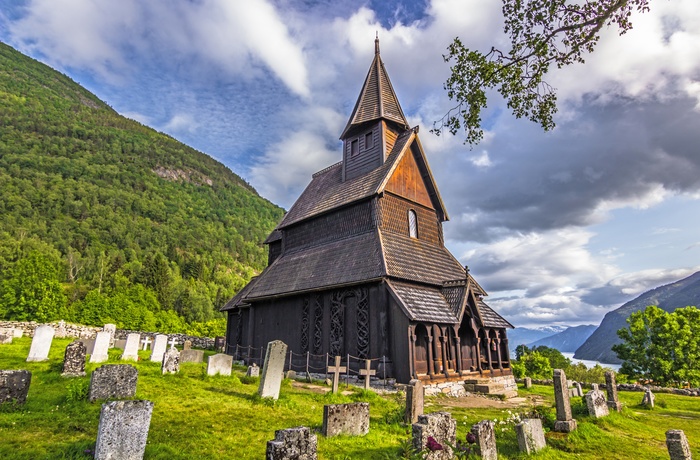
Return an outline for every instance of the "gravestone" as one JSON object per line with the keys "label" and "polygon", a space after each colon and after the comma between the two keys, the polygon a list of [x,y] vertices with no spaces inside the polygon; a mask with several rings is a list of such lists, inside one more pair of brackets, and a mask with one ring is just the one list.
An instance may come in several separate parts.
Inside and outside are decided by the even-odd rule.
{"label": "gravestone", "polygon": [[583,397],[583,391],[580,382],[574,382],[574,385],[576,396],[581,397]]}
{"label": "gravestone", "polygon": [[104,362],[108,360],[108,351],[110,347],[110,333],[107,331],[101,331],[103,332],[98,332],[95,341],[93,352],[90,356],[89,363],[99,363]]}
{"label": "gravestone", "polygon": [[101,410],[94,458],[97,460],[140,459],[144,456],[153,407],[153,402],[145,400],[130,400],[128,401],[114,401],[103,404]]}
{"label": "gravestone", "polygon": [[[419,415],[417,423],[412,424],[412,439],[414,449],[421,451],[426,454],[424,458],[428,460],[445,460],[453,458],[453,453],[450,446],[456,445],[456,421],[452,418],[450,413],[444,412],[434,412],[434,413]],[[428,437],[432,438],[444,448],[441,450],[427,451]]]}
{"label": "gravestone", "polygon": [[60,320],[57,325],[54,336],[57,338],[65,338],[67,333],[65,325],[65,321],[61,320]]}
{"label": "gravestone", "polygon": [[292,370],[288,370],[285,374],[285,378],[288,379],[296,379],[296,371]]}
{"label": "gravestone", "polygon": [[534,419],[525,419],[523,420],[515,426],[516,433],[519,450],[529,455],[534,453],[546,447],[546,443],[541,419],[536,418]]}
{"label": "gravestone", "polygon": [[6,403],[25,404],[31,380],[31,372],[27,370],[0,370],[0,405]]}
{"label": "gravestone", "polygon": [[179,364],[180,352],[176,348],[172,347],[167,350],[164,354],[161,369],[163,374],[170,374],[179,372]]}
{"label": "gravestone", "polygon": [[589,415],[595,418],[599,418],[604,417],[609,415],[608,405],[604,394],[601,391],[593,390],[586,394],[584,398],[586,403]]}
{"label": "gravestone", "polygon": [[258,391],[259,396],[263,398],[270,397],[276,400],[279,396],[280,388],[283,377],[284,364],[287,350],[287,345],[281,341],[277,340],[268,343]]}
{"label": "gravestone", "polygon": [[489,460],[497,460],[498,456],[495,437],[494,422],[490,420],[484,420],[476,424],[472,425],[471,431],[476,437],[479,450],[482,459]]}
{"label": "gravestone", "polygon": [[225,352],[225,345],[226,341],[225,337],[219,336],[215,338],[215,342],[214,346],[216,351],[223,353]]}
{"label": "gravestone", "polygon": [[114,348],[124,350],[126,345],[126,340],[118,339],[116,340],[114,340],[112,348]]}
{"label": "gravestone", "polygon": [[643,397],[642,402],[641,404],[650,408],[654,408],[655,404],[655,397],[651,390],[652,389],[647,388]]}
{"label": "gravestone", "polygon": [[142,341],[141,339],[142,346],[143,344],[142,349],[143,351],[151,349],[150,348],[150,346],[152,342],[151,338],[148,336],[146,336]]}
{"label": "gravestone", "polygon": [[120,364],[116,365],[104,365],[96,369],[91,375],[88,399],[91,402],[102,399],[117,398],[130,398],[135,395],[138,377],[138,372],[136,368],[128,364]]}
{"label": "gravestone", "polygon": [[0,344],[11,344],[13,340],[13,334],[9,331],[0,331]]}
{"label": "gravestone", "polygon": [[307,427],[296,427],[291,429],[277,430],[275,433],[275,439],[267,442],[266,456],[266,460],[317,460],[317,436],[311,433],[311,430]]}
{"label": "gravestone", "polygon": [[596,383],[592,383],[591,385],[591,389],[595,391],[598,391],[599,389],[599,385]]}
{"label": "gravestone", "polygon": [[424,390],[422,382],[417,379],[412,379],[406,387],[406,396],[405,419],[406,423],[412,424],[417,422],[419,416],[423,414],[424,404]]}
{"label": "gravestone", "polygon": [[615,373],[611,371],[607,371],[605,374],[606,383],[607,403],[609,409],[619,412],[621,411],[621,404],[618,397],[617,387]]}
{"label": "gravestone", "polygon": [[86,348],[81,341],[73,341],[66,347],[64,357],[62,376],[65,377],[70,377],[85,376]]}
{"label": "gravestone", "polygon": [[256,365],[258,364],[253,363],[250,367],[249,365],[246,372],[246,376],[253,377],[259,377],[259,372],[260,368]]}
{"label": "gravestone", "polygon": [[105,324],[103,327],[103,332],[105,332],[109,333],[109,348],[113,348],[114,346],[116,330],[116,325],[114,324]]}
{"label": "gravestone", "polygon": [[369,403],[363,402],[358,403],[325,405],[324,408],[322,432],[326,437],[331,437],[339,435],[361,436],[366,435],[369,431],[370,418],[369,413]]}
{"label": "gravestone", "polygon": [[335,356],[335,366],[329,366],[326,372],[333,373],[332,388],[332,392],[337,394],[339,383],[340,373],[348,371],[346,367],[340,365],[341,361],[341,356]]}
{"label": "gravestone", "polygon": [[360,376],[364,376],[364,389],[369,391],[370,387],[370,380],[371,376],[375,375],[376,371],[371,369],[371,360],[367,359],[365,362],[365,368],[359,370]]}
{"label": "gravestone", "polygon": [[82,338],[78,340],[82,343],[83,343],[86,348],[86,354],[88,355],[92,355],[94,348],[95,343],[95,339],[90,339]]}
{"label": "gravestone", "polygon": [[44,361],[48,360],[48,356],[54,334],[54,327],[47,325],[43,325],[36,328],[34,332],[34,336],[31,344],[27,362]]}
{"label": "gravestone", "polygon": [[129,333],[127,337],[126,342],[124,347],[124,351],[121,357],[121,360],[127,360],[138,361],[139,357],[138,355],[140,340],[140,333]]}
{"label": "gravestone", "polygon": [[192,344],[191,340],[185,340],[183,343],[183,350],[189,350],[192,348]]}
{"label": "gravestone", "polygon": [[213,376],[218,374],[226,376],[230,376],[233,362],[233,357],[229,355],[225,354],[217,354],[209,356],[208,360],[207,371],[207,375]]}
{"label": "gravestone", "polygon": [[563,370],[559,369],[555,369],[553,372],[554,390],[557,420],[555,423],[554,431],[559,432],[570,432],[576,430],[577,426],[576,420],[572,418],[572,415],[567,384],[566,376]]}
{"label": "gravestone", "polygon": [[18,328],[14,328],[13,330],[13,334],[14,338],[22,338],[24,333],[24,332],[22,329]]}
{"label": "gravestone", "polygon": [[167,347],[167,343],[168,335],[159,334],[155,336],[155,340],[152,346],[152,350],[150,358],[150,362],[157,362],[162,363],[163,357]]}
{"label": "gravestone", "polygon": [[668,430],[666,433],[666,443],[668,452],[671,460],[691,460],[692,456],[687,438],[682,430]]}
{"label": "gravestone", "polygon": [[526,389],[530,389],[532,386],[532,379],[529,377],[525,377],[524,380],[524,388]]}
{"label": "gravestone", "polygon": [[180,363],[190,362],[197,363],[202,363],[204,356],[204,351],[202,350],[185,349],[180,352]]}

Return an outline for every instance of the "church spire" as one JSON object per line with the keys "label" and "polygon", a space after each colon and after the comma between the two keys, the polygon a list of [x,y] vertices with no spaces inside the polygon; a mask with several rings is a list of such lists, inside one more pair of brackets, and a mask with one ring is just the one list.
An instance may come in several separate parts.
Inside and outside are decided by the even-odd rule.
{"label": "church spire", "polygon": [[380,54],[378,32],[375,39],[375,54],[363,86],[353,111],[339,139],[345,139],[347,135],[357,127],[367,122],[382,119],[392,122],[403,129],[408,129],[409,125],[399,103],[381,59]]}

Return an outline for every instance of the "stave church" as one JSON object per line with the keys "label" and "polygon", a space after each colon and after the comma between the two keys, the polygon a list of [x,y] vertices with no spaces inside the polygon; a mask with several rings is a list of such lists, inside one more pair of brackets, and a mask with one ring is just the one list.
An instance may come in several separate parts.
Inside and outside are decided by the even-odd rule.
{"label": "stave church", "polygon": [[415,378],[430,382],[475,379],[479,381],[512,380],[506,330],[514,327],[484,302],[485,291],[444,245],[442,224],[449,219],[418,134],[418,128],[409,126],[383,64],[376,39],[375,54],[356,103],[342,134],[342,160],[312,175],[312,180],[265,242],[269,251],[268,266],[221,309],[227,313],[227,352],[231,354],[243,347],[263,348],[272,340],[283,340],[293,352],[325,362],[326,355],[366,359],[383,357],[384,372],[404,384]]}

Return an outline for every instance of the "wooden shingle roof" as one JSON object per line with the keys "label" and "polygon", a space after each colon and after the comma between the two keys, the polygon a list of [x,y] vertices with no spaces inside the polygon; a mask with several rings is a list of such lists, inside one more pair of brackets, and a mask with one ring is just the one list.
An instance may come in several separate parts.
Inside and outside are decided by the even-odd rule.
{"label": "wooden shingle roof", "polygon": [[483,326],[487,327],[500,328],[509,328],[514,329],[514,326],[512,325],[484,302],[480,299],[477,304],[483,322]]}
{"label": "wooden shingle roof", "polygon": [[453,324],[458,321],[457,317],[452,310],[447,300],[443,295],[439,288],[424,286],[411,283],[407,283],[391,280],[386,282],[392,295],[397,301],[410,319],[413,321],[418,321]]}

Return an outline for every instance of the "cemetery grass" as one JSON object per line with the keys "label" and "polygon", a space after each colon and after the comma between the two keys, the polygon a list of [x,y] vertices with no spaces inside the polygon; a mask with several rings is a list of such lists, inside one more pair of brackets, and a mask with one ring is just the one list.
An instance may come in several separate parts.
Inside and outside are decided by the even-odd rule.
{"label": "cemetery grass", "polygon": [[[305,384],[284,381],[279,400],[275,402],[257,397],[258,378],[244,378],[242,368],[235,369],[232,377],[207,377],[204,363],[183,363],[179,374],[162,376],[159,364],[149,362],[147,352],[140,352],[141,360],[133,364],[140,371],[135,399],[147,399],[155,402],[145,455],[146,459],[175,459],[264,458],[266,442],[274,438],[275,430],[304,425],[320,432],[324,404],[365,401],[370,403],[370,433],[363,437],[340,436],[328,439],[318,433],[320,459],[373,459],[408,458],[411,427],[403,424],[403,394],[382,396],[351,387],[346,395],[323,394]],[[54,339],[48,362],[25,363],[31,339],[24,337],[0,348],[0,369],[29,369],[32,373],[32,381],[26,404],[20,407],[0,405],[0,459],[89,459],[94,451],[101,404],[85,401],[90,372],[103,364],[87,364],[88,376],[68,379],[60,376],[64,349],[71,339]],[[529,458],[538,459],[645,459],[668,458],[665,445],[665,431],[674,428],[683,429],[693,445],[700,437],[700,399],[657,393],[656,409],[648,410],[639,406],[643,393],[620,392],[620,397],[625,407],[621,414],[615,413],[605,419],[593,420],[587,416],[581,398],[572,398],[574,417],[579,421],[579,430],[568,435],[547,431],[548,448]],[[514,428],[515,415],[535,410],[543,417],[545,428],[552,428],[554,416],[552,387],[534,385],[530,390],[519,389],[521,397],[538,397],[546,402],[540,407],[508,407],[469,408],[456,406],[453,399],[442,397],[426,397],[426,413],[446,409],[458,420],[458,437],[463,440],[472,424],[485,419],[496,420],[497,440],[500,458],[526,458],[518,452]],[[119,363],[120,350],[110,350],[110,363]]]}

